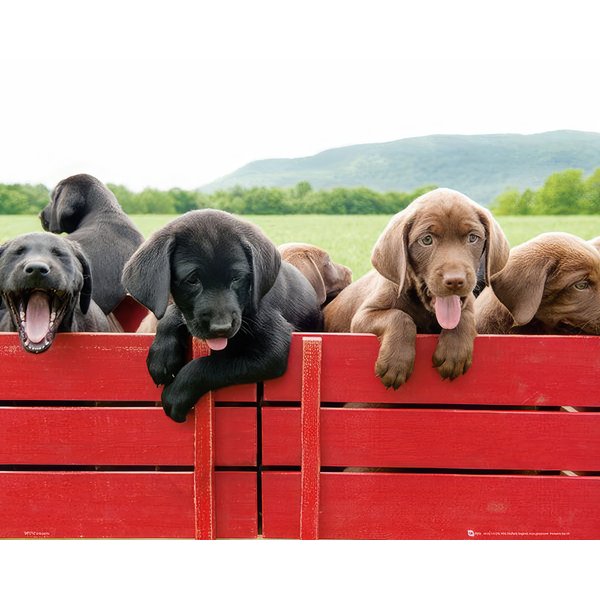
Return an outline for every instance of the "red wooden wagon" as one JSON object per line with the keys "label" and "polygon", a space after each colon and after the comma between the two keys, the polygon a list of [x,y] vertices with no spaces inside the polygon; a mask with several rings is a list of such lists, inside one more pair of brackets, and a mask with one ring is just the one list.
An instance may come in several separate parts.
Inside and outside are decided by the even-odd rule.
{"label": "red wooden wagon", "polygon": [[[373,335],[294,334],[288,372],[278,380],[220,390],[202,399],[184,425],[167,420],[159,404],[160,393],[146,373],[145,358],[152,336],[129,334],[60,334],[49,351],[36,356],[23,353],[15,334],[0,334],[1,394],[0,421],[0,537],[370,538],[420,539],[600,538],[600,337],[479,336],[476,341],[474,364],[468,374],[452,382],[442,381],[430,364],[436,336],[418,336],[416,371],[406,385],[396,392],[384,388],[372,372],[379,344]],[[346,402],[361,403],[360,407],[344,407]],[[565,405],[587,411],[564,410]]]}

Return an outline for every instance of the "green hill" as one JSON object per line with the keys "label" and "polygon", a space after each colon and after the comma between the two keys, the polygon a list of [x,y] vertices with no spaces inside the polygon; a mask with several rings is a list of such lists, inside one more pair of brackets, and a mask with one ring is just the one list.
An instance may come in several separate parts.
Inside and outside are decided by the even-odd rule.
{"label": "green hill", "polygon": [[308,181],[316,189],[365,186],[378,191],[398,190],[407,191],[429,184],[458,189],[480,202],[488,203],[508,187],[515,187],[521,190],[540,187],[550,174],[569,168],[580,168],[588,175],[600,165],[600,133],[573,131],[554,131],[539,134],[439,135],[403,139],[385,143],[364,144],[331,149],[309,157],[286,159],[270,159],[251,162],[237,170],[200,188],[206,192],[240,186],[290,187],[301,181]]}

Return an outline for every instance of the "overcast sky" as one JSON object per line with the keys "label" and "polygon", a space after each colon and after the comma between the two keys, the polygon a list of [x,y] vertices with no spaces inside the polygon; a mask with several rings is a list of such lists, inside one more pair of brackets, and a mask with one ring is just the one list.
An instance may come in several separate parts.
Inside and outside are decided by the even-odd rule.
{"label": "overcast sky", "polygon": [[137,190],[147,186],[195,188],[259,158],[307,156],[332,147],[440,133],[531,133],[559,129],[600,130],[600,44],[592,2],[466,2],[399,2],[332,0],[216,2],[214,7],[201,2],[57,2],[22,2],[0,10],[2,37],[0,44],[0,181],[53,184],[72,173],[88,172],[107,182],[123,183]]}

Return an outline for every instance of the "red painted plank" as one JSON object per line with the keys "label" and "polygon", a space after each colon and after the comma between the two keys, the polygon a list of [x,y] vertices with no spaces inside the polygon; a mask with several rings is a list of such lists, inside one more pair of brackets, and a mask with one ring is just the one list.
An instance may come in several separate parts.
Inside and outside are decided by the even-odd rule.
{"label": "red painted plank", "polygon": [[[194,538],[193,473],[141,472],[0,472],[0,538],[43,537],[74,537],[103,538],[107,537]],[[257,537],[256,501],[256,474],[248,472],[218,472],[216,480],[217,521],[217,535],[221,537]]]}
{"label": "red painted plank", "polygon": [[[214,424],[214,407],[213,394],[210,392],[199,399],[194,409],[194,443],[195,447],[194,466],[194,490],[196,521],[196,527],[195,538],[200,539],[216,539],[215,490],[215,475],[214,471],[215,461]],[[194,338],[193,343],[193,358],[195,359],[207,356],[211,353],[206,343]]]}
{"label": "red painted plank", "polygon": [[[134,334],[62,333],[57,336],[50,349],[42,354],[35,355],[23,351],[15,333],[0,333],[0,363],[2,367],[2,388],[0,392],[0,399],[4,401],[153,401],[160,401],[161,388],[154,385],[147,371],[146,357],[154,336],[149,334]],[[227,388],[214,393],[216,402],[256,402],[256,385],[244,385]]]}
{"label": "red painted plank", "polygon": [[[600,471],[600,413],[591,412],[571,413],[567,412],[451,410],[336,408],[323,408],[321,412],[321,462],[323,466],[355,466],[453,469],[550,470]],[[301,431],[300,408],[265,407],[262,416],[262,458],[265,465],[299,465],[301,457]]]}
{"label": "red painted plank", "polygon": [[[321,490],[320,538],[354,539],[598,539],[600,535],[600,477],[562,477],[379,473],[321,473]],[[268,538],[299,538],[300,473],[263,472],[263,537]]]}
{"label": "red painted plank", "polygon": [[[398,390],[387,390],[373,372],[379,345],[375,336],[368,334],[323,334],[323,355],[321,393],[321,402],[350,402],[452,404],[600,406],[600,396],[592,382],[600,379],[600,336],[479,336],[475,341],[473,365],[467,374],[452,381],[443,381],[431,364],[431,359],[438,337],[434,335],[417,335],[417,354],[414,372],[408,382]],[[288,369],[283,377],[265,383],[265,401],[299,401],[301,386],[301,334],[294,334]]]}
{"label": "red painted plank", "polygon": [[[27,464],[38,465],[194,465],[193,419],[180,425],[167,418],[161,408],[147,407],[142,408],[52,407],[0,407],[0,464],[23,465]],[[221,466],[256,466],[256,409],[241,407],[218,407],[216,411],[216,465]]]}
{"label": "red painted plank", "polygon": [[300,539],[318,539],[319,513],[319,485],[321,461],[320,456],[320,390],[322,349],[321,338],[315,337],[305,337],[303,340],[301,418],[301,496],[300,519]]}

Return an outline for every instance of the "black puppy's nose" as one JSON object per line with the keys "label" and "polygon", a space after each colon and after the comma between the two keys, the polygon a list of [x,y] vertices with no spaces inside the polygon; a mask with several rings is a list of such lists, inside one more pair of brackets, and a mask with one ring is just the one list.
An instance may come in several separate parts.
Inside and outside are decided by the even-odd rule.
{"label": "black puppy's nose", "polygon": [[31,261],[26,264],[24,268],[25,273],[29,275],[37,274],[42,275],[47,275],[50,271],[50,266],[44,262],[38,261]]}
{"label": "black puppy's nose", "polygon": [[211,323],[209,331],[210,336],[215,338],[222,337],[226,336],[231,330],[232,326],[232,322],[225,323],[227,322],[218,323]]}

